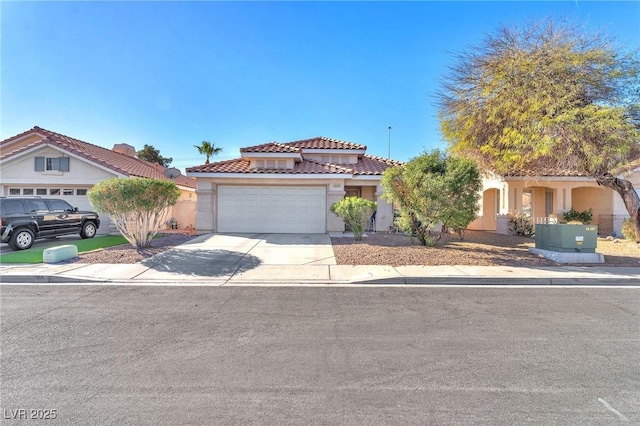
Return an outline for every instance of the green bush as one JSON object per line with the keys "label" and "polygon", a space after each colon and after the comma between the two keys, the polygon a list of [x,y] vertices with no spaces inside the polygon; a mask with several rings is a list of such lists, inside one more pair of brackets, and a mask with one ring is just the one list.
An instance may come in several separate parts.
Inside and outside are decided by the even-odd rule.
{"label": "green bush", "polygon": [[511,217],[509,221],[509,230],[517,235],[526,236],[532,236],[535,232],[535,225],[530,217],[520,213]]}
{"label": "green bush", "polygon": [[352,229],[356,240],[361,240],[366,226],[377,206],[375,202],[358,197],[347,197],[335,203],[331,207],[331,211],[338,216],[343,219],[344,223]]}
{"label": "green bush", "polygon": [[583,211],[577,211],[572,208],[571,209],[563,213],[563,222],[567,223],[571,223],[590,224],[593,216],[593,212],[591,208],[587,210]]}
{"label": "green bush", "polygon": [[464,229],[476,218],[482,182],[477,164],[473,161],[459,156],[450,157],[445,153],[438,150],[424,153],[405,164],[388,168],[384,173],[381,183],[385,190],[384,198],[390,201],[399,208],[401,215],[395,224],[408,235],[414,236],[424,245],[434,245],[432,233],[440,224],[442,230],[438,237],[448,229],[455,230],[462,239]]}
{"label": "green bush", "polygon": [[626,239],[631,241],[635,241],[636,238],[635,229],[633,222],[631,218],[627,218],[623,220],[621,232]]}
{"label": "green bush", "polygon": [[102,181],[92,187],[87,194],[90,201],[98,211],[108,214],[119,231],[133,246],[139,249],[149,247],[155,235],[163,226],[171,206],[175,205],[180,196],[180,190],[173,181],[132,177],[130,178],[113,178]]}

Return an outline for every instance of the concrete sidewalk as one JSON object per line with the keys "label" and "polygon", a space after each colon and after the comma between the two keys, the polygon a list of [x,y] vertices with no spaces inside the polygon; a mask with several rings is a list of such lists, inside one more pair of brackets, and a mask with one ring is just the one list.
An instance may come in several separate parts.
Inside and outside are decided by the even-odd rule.
{"label": "concrete sidewalk", "polygon": [[373,265],[366,266],[330,265],[277,265],[271,264],[239,265],[235,268],[221,268],[217,270],[205,267],[187,272],[176,272],[142,264],[86,264],[73,263],[69,264],[0,265],[0,279],[1,283],[112,284],[117,283],[133,285],[196,285],[200,286],[243,285],[333,285],[360,284],[413,285],[596,285],[640,287],[640,267],[563,266],[555,267],[461,266],[401,266],[397,267]]}

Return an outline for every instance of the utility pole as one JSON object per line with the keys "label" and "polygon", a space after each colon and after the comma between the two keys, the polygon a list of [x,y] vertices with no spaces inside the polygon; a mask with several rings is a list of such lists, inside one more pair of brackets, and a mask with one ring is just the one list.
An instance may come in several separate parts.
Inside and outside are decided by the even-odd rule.
{"label": "utility pole", "polygon": [[390,160],[391,142],[391,133],[392,127],[390,126],[388,126],[388,157]]}

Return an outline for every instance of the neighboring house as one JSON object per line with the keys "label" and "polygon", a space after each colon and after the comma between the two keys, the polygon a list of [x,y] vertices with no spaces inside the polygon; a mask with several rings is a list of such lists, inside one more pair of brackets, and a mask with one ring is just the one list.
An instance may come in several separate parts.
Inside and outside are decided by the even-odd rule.
{"label": "neighboring house", "polygon": [[382,173],[389,167],[403,163],[392,160],[366,155],[366,146],[323,137],[309,139],[286,143],[274,142],[240,149],[241,158],[187,168],[186,175],[197,179],[197,198],[196,229],[201,232],[245,232],[312,233],[340,232],[344,230],[344,222],[330,211],[331,205],[347,196],[358,196],[377,202],[376,230],[388,231],[393,219],[392,206],[381,197],[383,189],[380,183]]}
{"label": "neighboring house", "polygon": [[[503,234],[509,233],[508,229],[509,217],[514,214],[521,213],[531,217],[535,223],[555,223],[563,218],[563,213],[572,208],[577,211],[593,210],[593,224],[598,224],[600,235],[621,235],[622,220],[629,215],[618,193],[607,187],[599,186],[593,178],[575,171],[549,171],[535,176],[524,173],[507,176],[499,176],[493,173],[485,173],[483,180],[483,189],[478,218],[470,225],[469,229],[493,231]],[[640,194],[640,164],[634,162],[621,177],[631,181]]]}
{"label": "neighboring house", "polygon": [[[136,158],[136,151],[132,146],[125,144],[116,144],[112,150],[37,127],[4,140],[0,144],[0,196],[44,196],[64,199],[80,209],[94,210],[86,195],[88,190],[95,184],[106,179],[116,177],[138,177],[166,179],[163,172],[167,169],[160,165]],[[174,180],[182,192],[180,199],[169,215],[176,219],[180,229],[194,225],[196,200],[194,179],[181,176]],[[115,231],[106,215],[101,215],[102,222],[98,233],[105,234]]]}

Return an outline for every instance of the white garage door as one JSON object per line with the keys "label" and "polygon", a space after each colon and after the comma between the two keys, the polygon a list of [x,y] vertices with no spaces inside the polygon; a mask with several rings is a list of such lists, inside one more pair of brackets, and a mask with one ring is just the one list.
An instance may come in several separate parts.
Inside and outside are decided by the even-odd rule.
{"label": "white garage door", "polygon": [[275,233],[326,233],[326,187],[245,186],[219,186],[218,191],[218,232],[252,232]]}

